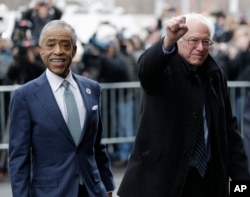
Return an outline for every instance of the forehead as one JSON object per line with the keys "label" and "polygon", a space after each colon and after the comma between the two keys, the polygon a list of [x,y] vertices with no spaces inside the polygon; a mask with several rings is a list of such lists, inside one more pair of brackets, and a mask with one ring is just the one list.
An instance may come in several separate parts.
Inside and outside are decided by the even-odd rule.
{"label": "forehead", "polygon": [[210,36],[210,31],[207,25],[200,21],[196,20],[193,20],[189,21],[187,25],[188,27],[188,32],[185,34],[189,37],[202,37],[209,38]]}
{"label": "forehead", "polygon": [[66,28],[55,26],[57,27],[51,27],[49,28],[44,32],[43,41],[56,40],[67,40],[72,41],[72,35],[70,30]]}

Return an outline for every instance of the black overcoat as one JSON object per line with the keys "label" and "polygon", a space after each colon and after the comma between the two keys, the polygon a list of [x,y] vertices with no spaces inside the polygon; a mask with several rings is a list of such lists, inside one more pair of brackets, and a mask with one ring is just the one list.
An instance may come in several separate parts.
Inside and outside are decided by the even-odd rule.
{"label": "black overcoat", "polygon": [[[122,197],[176,197],[180,196],[184,185],[198,130],[199,122],[202,116],[203,107],[206,99],[206,106],[209,113],[209,120],[208,124],[210,136],[211,150],[211,157],[210,162],[212,171],[213,187],[213,197],[224,197],[229,196],[229,177],[233,180],[244,180],[249,179],[247,167],[247,159],[244,151],[242,139],[240,135],[236,130],[236,120],[232,114],[228,93],[227,82],[221,69],[209,55],[207,59],[202,66],[195,71],[177,54],[177,44],[175,52],[170,55],[164,55],[161,40],[143,53],[138,62],[138,74],[141,83],[143,95],[141,117],[137,135],[132,153],[124,176],[118,191],[118,195]],[[201,80],[206,82],[205,94],[201,87]],[[199,73],[200,78],[196,76]]]}

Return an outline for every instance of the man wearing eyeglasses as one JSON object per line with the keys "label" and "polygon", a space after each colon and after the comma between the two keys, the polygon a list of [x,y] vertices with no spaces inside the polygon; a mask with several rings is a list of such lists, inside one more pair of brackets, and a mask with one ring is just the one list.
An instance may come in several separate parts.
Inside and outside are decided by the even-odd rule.
{"label": "man wearing eyeglasses", "polygon": [[229,180],[242,181],[250,180],[247,165],[247,159],[244,149],[242,139],[236,129],[236,120],[232,113],[231,106],[227,90],[227,83],[224,73],[209,54],[213,41],[214,27],[212,22],[203,15],[194,13],[171,18],[166,23],[166,35],[160,41],[149,48],[143,53],[138,62],[138,74],[143,92],[141,118],[132,153],[124,176],[118,191],[119,197],[136,197],[140,196],[149,197],[229,197]]}

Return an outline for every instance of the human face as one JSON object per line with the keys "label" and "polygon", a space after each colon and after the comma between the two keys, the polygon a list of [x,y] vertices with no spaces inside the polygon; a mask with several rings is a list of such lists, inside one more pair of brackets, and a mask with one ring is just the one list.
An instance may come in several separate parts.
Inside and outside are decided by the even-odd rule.
{"label": "human face", "polygon": [[67,76],[70,70],[70,65],[74,56],[76,52],[77,46],[73,45],[71,32],[67,29],[61,27],[55,26],[57,27],[52,27],[47,30],[44,34],[43,39],[40,46],[39,47],[40,54],[44,63],[49,70],[57,75],[58,75],[64,78]]}
{"label": "human face", "polygon": [[[178,42],[178,51],[180,55],[181,56],[190,64],[195,67],[202,65],[203,63],[206,59],[208,55],[210,47],[210,46],[203,45],[208,41],[210,41],[210,35],[208,27],[202,23],[197,21],[190,21],[188,25],[188,31]],[[199,40],[198,41],[196,45],[192,45],[188,40],[190,40],[191,39]]]}

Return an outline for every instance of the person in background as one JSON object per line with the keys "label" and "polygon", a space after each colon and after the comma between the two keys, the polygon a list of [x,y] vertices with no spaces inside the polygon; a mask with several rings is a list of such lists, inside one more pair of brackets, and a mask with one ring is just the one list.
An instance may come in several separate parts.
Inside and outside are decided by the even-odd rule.
{"label": "person in background", "polygon": [[5,81],[6,84],[18,84],[20,85],[32,80],[36,78],[42,74],[44,72],[45,68],[44,64],[43,64],[36,59],[35,52],[35,48],[38,46],[30,41],[26,40],[19,43],[18,46],[15,46],[12,51],[13,55],[13,61],[10,65],[8,70],[7,73]]}
{"label": "person in background", "polygon": [[242,137],[236,129],[237,122],[232,113],[228,92],[227,82],[224,73],[212,58],[209,53],[211,47],[214,30],[214,24],[204,15],[194,13],[173,17],[166,22],[166,35],[143,53],[138,62],[138,74],[143,92],[141,118],[133,149],[125,173],[118,190],[118,197],[136,197],[140,196],[147,197],[174,197],[178,196],[183,197],[229,197],[229,180],[245,181],[250,179]]}
{"label": "person in background", "polygon": [[[89,77],[93,77],[101,83],[110,83],[129,82],[137,80],[136,74],[135,59],[131,54],[132,46],[128,47],[127,43],[122,34],[120,34],[112,23],[106,21],[101,23],[97,30],[90,39],[90,45],[92,49],[90,54],[86,49],[83,58],[84,64],[86,69],[84,73]],[[109,135],[115,134],[118,137],[131,137],[135,135],[134,102],[134,98],[131,92],[132,91],[120,89],[119,91],[116,91],[114,97],[108,94],[108,105],[114,105],[115,110],[108,109],[108,121],[113,120],[109,130]],[[126,166],[132,147],[132,142],[126,142],[124,143],[118,143],[113,145],[113,149],[110,152],[110,157],[112,161],[112,166],[120,168]]]}
{"label": "person in background", "polygon": [[226,14],[222,11],[221,10],[210,14],[215,17],[215,24],[214,22],[215,28],[215,30],[213,40],[218,43],[224,43],[230,41],[232,37],[233,32],[229,29],[228,30],[227,23],[227,18]]}
{"label": "person in background", "polygon": [[1,34],[0,37],[0,85],[4,85],[7,72],[13,60],[13,57],[11,49],[11,43],[8,39],[4,38],[3,34]]}
{"label": "person in background", "polygon": [[250,92],[248,91],[244,108],[243,117],[243,129],[244,143],[245,149],[248,159],[248,168],[250,172]]}
{"label": "person in background", "polygon": [[228,45],[229,51],[230,49],[229,56],[228,68],[229,72],[229,79],[233,81],[249,81],[250,79],[250,26],[243,24],[244,25],[239,25],[237,29],[234,32],[230,48]]}
{"label": "person in background", "polygon": [[[232,81],[250,81],[250,26],[243,24],[242,24],[237,27],[239,28],[234,31],[234,35],[230,47],[228,47],[230,51],[228,57],[229,55],[229,62],[227,63],[229,74],[229,80]],[[245,101],[245,97],[241,95],[241,90],[239,87],[235,92],[235,114],[238,120],[239,131],[243,130],[242,129],[241,125],[242,115],[242,109],[244,109]]]}
{"label": "person in background", "polygon": [[[136,61],[137,62],[140,56],[144,51],[144,43],[142,39],[142,38],[139,37],[139,35],[132,35],[130,39],[131,42],[134,50],[133,51],[132,55],[133,55]],[[137,76],[136,77],[137,79]]]}
{"label": "person in background", "polygon": [[[8,70],[13,60],[11,49],[12,44],[10,40],[5,37],[4,33],[1,33],[0,36],[0,85],[5,85],[5,81]],[[8,130],[7,130],[5,125],[7,122],[7,120],[8,108],[3,107],[3,111],[1,107],[1,111],[5,113],[0,113],[0,119],[3,121],[0,121],[0,127],[2,128],[6,128],[1,132],[0,133],[0,143],[7,143],[8,134]],[[8,159],[7,154],[7,150],[0,150],[0,180],[6,177],[8,169],[7,161]],[[7,92],[1,92],[1,97],[5,98],[1,101],[1,106],[5,106],[8,102],[7,102],[9,98],[9,93]]]}
{"label": "person in background", "polygon": [[53,0],[35,0],[35,4],[33,7],[26,10],[22,13],[22,20],[27,20],[31,22],[32,23],[31,28],[32,39],[38,42],[39,36],[44,25],[50,21],[55,20],[61,19],[63,13],[58,7],[53,4]]}
{"label": "person in background", "polygon": [[[106,150],[106,146],[102,142],[102,123],[100,115],[101,88],[97,82],[72,73],[70,66],[77,49],[76,43],[77,37],[74,29],[67,23],[61,20],[55,20],[48,23],[42,30],[39,41],[40,53],[43,61],[47,68],[45,72],[39,77],[27,83],[15,90],[11,99],[10,110],[10,123],[9,158],[10,180],[12,189],[13,197],[41,196],[52,197],[59,196],[82,197],[112,197],[112,192],[115,187],[109,159]],[[67,101],[69,96],[70,102]]]}

